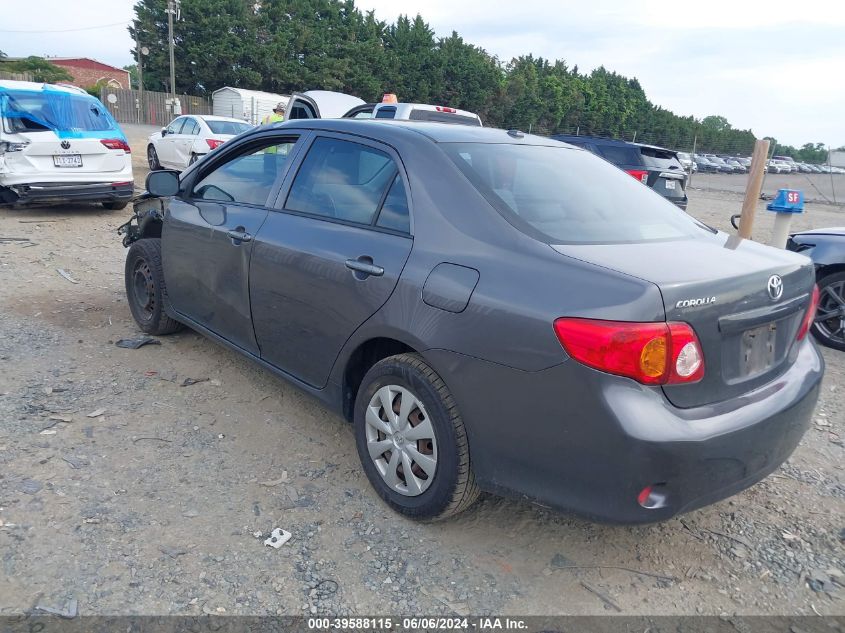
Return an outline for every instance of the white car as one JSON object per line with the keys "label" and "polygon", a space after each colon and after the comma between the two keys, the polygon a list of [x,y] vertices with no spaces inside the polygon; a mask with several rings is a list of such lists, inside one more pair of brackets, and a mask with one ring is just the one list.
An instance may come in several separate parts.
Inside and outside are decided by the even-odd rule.
{"label": "white car", "polygon": [[251,125],[239,119],[207,115],[185,115],[177,118],[159,132],[150,136],[147,151],[148,164],[151,170],[158,170],[164,168],[183,170],[228,140],[251,128]]}
{"label": "white car", "polygon": [[71,86],[0,80],[0,204],[32,204],[62,202],[98,202],[108,209],[122,209],[133,197],[134,185],[130,149],[124,134],[104,105],[81,89]]}

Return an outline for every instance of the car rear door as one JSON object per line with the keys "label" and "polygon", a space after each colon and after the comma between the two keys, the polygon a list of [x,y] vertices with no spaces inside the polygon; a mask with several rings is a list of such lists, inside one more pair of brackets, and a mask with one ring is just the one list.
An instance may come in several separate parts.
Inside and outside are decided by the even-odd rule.
{"label": "car rear door", "polygon": [[293,165],[276,204],[255,239],[250,272],[250,293],[254,328],[262,359],[316,388],[325,386],[332,366],[347,338],[388,300],[398,280],[412,247],[407,179],[398,156],[391,148],[363,138],[320,132]]}
{"label": "car rear door", "polygon": [[274,200],[299,136],[289,132],[285,134],[267,134],[221,153],[187,178],[179,195],[169,200],[162,236],[162,245],[165,280],[172,306],[177,312],[246,351],[257,355],[258,350],[252,326],[248,283],[250,259],[255,237],[268,216],[268,200]]}

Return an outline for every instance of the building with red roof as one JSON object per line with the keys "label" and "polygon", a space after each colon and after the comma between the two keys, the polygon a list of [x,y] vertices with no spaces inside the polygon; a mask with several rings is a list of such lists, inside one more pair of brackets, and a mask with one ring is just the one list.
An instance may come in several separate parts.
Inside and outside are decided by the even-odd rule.
{"label": "building with red roof", "polygon": [[74,78],[70,83],[81,88],[88,88],[100,84],[104,84],[119,88],[131,88],[129,72],[119,68],[88,58],[48,57],[47,61],[66,70]]}

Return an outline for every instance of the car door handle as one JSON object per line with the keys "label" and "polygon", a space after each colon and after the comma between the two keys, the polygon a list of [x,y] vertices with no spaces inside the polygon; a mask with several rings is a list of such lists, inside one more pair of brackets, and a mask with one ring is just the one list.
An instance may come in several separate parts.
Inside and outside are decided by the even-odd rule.
{"label": "car door handle", "polygon": [[384,268],[373,264],[371,258],[367,257],[363,257],[356,259],[347,259],[345,263],[346,267],[351,270],[356,272],[361,273],[365,276],[382,276],[384,273]]}
{"label": "car door handle", "polygon": [[243,242],[252,242],[253,236],[241,229],[236,229],[227,231],[227,236],[236,241]]}

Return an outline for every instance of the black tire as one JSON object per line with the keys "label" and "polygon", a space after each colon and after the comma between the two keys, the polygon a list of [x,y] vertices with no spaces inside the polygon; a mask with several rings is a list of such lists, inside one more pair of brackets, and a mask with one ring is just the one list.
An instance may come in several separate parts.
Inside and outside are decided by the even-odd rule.
{"label": "black tire", "polygon": [[198,159],[198,158],[197,154],[193,153],[192,153],[190,158],[189,161],[189,166],[194,164]]}
{"label": "black tire", "polygon": [[162,168],[158,158],[157,153],[153,144],[149,144],[147,150],[147,155],[149,167],[151,171],[161,170]]}
{"label": "black tire", "polygon": [[164,302],[166,291],[162,268],[160,238],[146,238],[132,243],[128,252],[125,267],[125,283],[127,298],[132,315],[141,330],[149,334],[158,335],[170,334],[182,328],[182,324],[168,316],[164,310]]}
{"label": "black tire", "polygon": [[[842,306],[832,295],[838,295],[840,301],[845,300],[845,270],[825,275],[817,281],[820,292],[820,300],[816,320],[811,329],[813,335],[820,344],[845,352],[845,328],[842,327],[845,316],[841,314]],[[820,322],[819,317],[824,315],[827,310],[832,312],[830,320]]]}
{"label": "black tire", "polygon": [[[477,499],[479,492],[471,467],[467,434],[456,404],[448,388],[438,374],[418,354],[401,354],[379,361],[367,372],[357,394],[354,412],[354,428],[359,456],[370,483],[385,502],[396,511],[414,519],[443,519],[457,514],[469,508]],[[434,431],[437,448],[436,469],[428,488],[416,496],[407,496],[391,488],[382,477],[368,451],[366,412],[371,400],[379,389],[388,385],[395,385],[408,390],[423,406]]]}
{"label": "black tire", "polygon": [[101,203],[104,208],[108,210],[121,210],[127,207],[129,201],[115,201],[111,202],[103,202]]}

